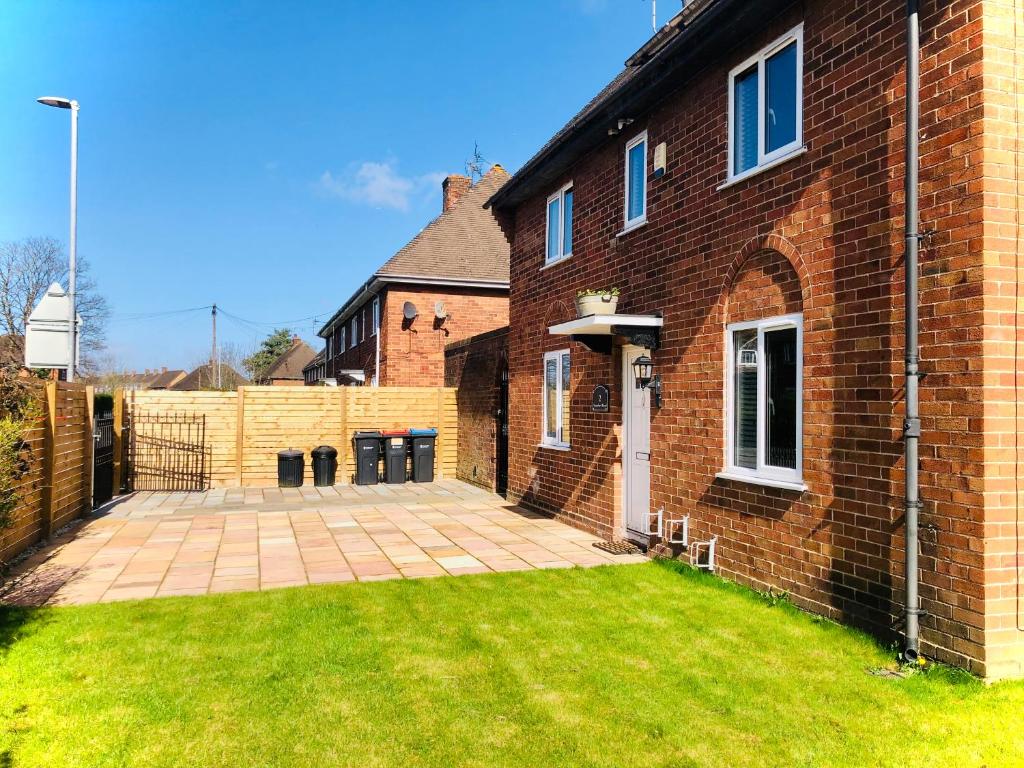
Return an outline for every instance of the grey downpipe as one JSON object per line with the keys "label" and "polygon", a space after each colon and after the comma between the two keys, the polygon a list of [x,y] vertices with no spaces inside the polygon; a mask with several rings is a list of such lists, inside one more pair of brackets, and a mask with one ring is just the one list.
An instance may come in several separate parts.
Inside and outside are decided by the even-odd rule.
{"label": "grey downpipe", "polygon": [[918,466],[919,442],[921,431],[918,391],[919,380],[918,303],[918,254],[920,238],[918,214],[919,133],[919,31],[918,0],[907,0],[906,78],[905,215],[905,418],[903,427],[905,447],[905,625],[904,661],[912,663],[919,659],[919,619],[920,615],[918,587],[918,515],[920,508]]}

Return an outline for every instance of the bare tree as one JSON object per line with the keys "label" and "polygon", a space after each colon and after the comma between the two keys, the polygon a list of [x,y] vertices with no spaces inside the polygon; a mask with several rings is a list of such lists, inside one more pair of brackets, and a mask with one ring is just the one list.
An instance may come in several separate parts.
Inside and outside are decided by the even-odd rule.
{"label": "bare tree", "polygon": [[[24,360],[24,335],[28,317],[51,283],[56,282],[66,287],[68,282],[68,262],[62,245],[57,239],[46,237],[33,237],[19,241],[0,244],[0,335],[6,335],[19,360]],[[106,299],[98,293],[96,283],[90,276],[88,262],[80,257],[78,263],[76,294],[76,309],[82,320],[80,339],[81,369],[89,371],[96,354],[104,348],[105,328],[110,312]]]}

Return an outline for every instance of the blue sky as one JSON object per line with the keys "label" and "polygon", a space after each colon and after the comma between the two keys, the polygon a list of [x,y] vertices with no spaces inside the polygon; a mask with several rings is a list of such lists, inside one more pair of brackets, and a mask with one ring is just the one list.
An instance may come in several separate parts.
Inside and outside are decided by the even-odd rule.
{"label": "blue sky", "polygon": [[[650,36],[650,0],[434,0],[302,2],[149,2],[5,0],[0,18],[0,242],[32,236],[67,238],[68,113],[35,104],[37,95],[63,95],[80,101],[79,253],[88,259],[114,314],[108,330],[108,347],[120,365],[132,367],[191,367],[209,353],[209,311],[132,321],[131,316],[213,304],[249,322],[223,317],[218,330],[223,339],[248,348],[274,324],[317,315],[322,322],[379,265],[434,217],[440,208],[439,179],[449,172],[462,172],[476,140],[485,158],[514,171],[621,68],[623,60]],[[286,323],[315,343],[314,320]],[[678,3],[662,0],[659,22],[678,10]]]}

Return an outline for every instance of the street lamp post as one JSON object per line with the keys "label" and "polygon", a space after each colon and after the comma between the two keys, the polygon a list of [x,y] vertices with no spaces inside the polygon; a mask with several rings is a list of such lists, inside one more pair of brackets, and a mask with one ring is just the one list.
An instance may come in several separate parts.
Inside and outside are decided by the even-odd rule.
{"label": "street lamp post", "polygon": [[71,110],[71,156],[70,179],[70,226],[69,249],[69,284],[68,288],[69,308],[69,362],[67,372],[67,382],[73,382],[76,361],[77,343],[76,282],[77,256],[77,166],[78,122],[79,102],[61,97],[41,97],[36,100],[44,105]]}

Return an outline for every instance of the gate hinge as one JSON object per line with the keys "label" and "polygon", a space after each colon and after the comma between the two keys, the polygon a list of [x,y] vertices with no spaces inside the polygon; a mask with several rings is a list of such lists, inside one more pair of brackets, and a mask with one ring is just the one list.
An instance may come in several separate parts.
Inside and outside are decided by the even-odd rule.
{"label": "gate hinge", "polygon": [[919,417],[909,417],[904,419],[903,426],[903,431],[904,437],[908,437],[921,438],[921,421]]}

